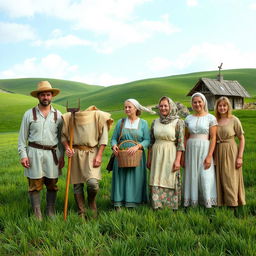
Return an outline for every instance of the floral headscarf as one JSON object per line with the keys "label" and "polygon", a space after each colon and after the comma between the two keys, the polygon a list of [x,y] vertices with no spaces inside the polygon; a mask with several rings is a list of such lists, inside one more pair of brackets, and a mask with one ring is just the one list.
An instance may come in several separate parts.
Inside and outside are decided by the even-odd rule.
{"label": "floral headscarf", "polygon": [[164,124],[168,124],[177,119],[179,119],[179,116],[177,114],[178,110],[176,105],[169,97],[165,96],[164,96],[162,97],[161,97],[159,101],[158,106],[159,108],[159,106],[161,102],[161,101],[166,100],[168,101],[170,110],[169,114],[167,116],[163,116],[160,112],[159,110],[160,120],[160,122]]}

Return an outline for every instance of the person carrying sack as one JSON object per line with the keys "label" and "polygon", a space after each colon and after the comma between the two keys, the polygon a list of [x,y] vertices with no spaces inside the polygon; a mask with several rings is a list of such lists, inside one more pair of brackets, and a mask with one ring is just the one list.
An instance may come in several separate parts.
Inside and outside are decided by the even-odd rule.
{"label": "person carrying sack", "polygon": [[108,142],[108,132],[113,122],[110,114],[99,110],[95,106],[91,106],[83,111],[79,111],[75,113],[73,128],[73,149],[71,150],[69,145],[70,137],[70,128],[71,113],[64,113],[63,118],[64,122],[62,132],[62,142],[64,146],[67,157],[72,157],[71,170],[71,183],[74,187],[74,195],[78,210],[78,215],[83,218],[85,218],[85,208],[84,185],[85,182],[87,187],[88,203],[89,207],[93,212],[93,217],[97,218],[97,213],[96,196],[99,189],[99,180],[101,180],[101,171],[102,157],[105,147]]}
{"label": "person carrying sack", "polygon": [[29,195],[34,214],[38,220],[42,220],[42,216],[40,202],[40,192],[45,184],[47,190],[46,198],[47,202],[47,207],[46,212],[49,217],[53,217],[55,214],[55,204],[58,187],[57,188],[57,183],[60,169],[63,168],[64,164],[63,147],[60,141],[62,123],[61,112],[53,108],[51,104],[52,98],[58,94],[60,90],[56,88],[52,88],[51,84],[47,81],[40,81],[37,86],[37,90],[32,91],[31,95],[39,100],[39,104],[35,107],[26,111],[23,117],[19,133],[18,146],[18,150],[20,157],[20,161],[25,170],[24,174],[28,178],[29,188]]}

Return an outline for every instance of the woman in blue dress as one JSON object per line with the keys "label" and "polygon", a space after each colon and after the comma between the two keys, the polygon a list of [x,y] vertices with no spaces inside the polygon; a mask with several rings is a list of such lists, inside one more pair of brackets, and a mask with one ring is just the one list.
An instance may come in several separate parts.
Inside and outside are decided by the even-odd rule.
{"label": "woman in blue dress", "polygon": [[139,204],[146,203],[148,199],[147,188],[147,177],[146,166],[145,149],[149,146],[150,140],[150,136],[147,121],[139,118],[141,111],[154,112],[140,105],[138,101],[134,99],[129,99],[124,102],[124,110],[127,118],[118,120],[111,141],[112,150],[116,156],[118,155],[119,145],[122,141],[129,140],[138,141],[137,145],[130,142],[126,142],[121,145],[119,149],[128,148],[128,154],[133,155],[137,150],[142,149],[143,151],[140,165],[136,167],[123,167],[125,168],[118,167],[117,156],[114,161],[112,183],[111,199],[115,208],[119,210],[121,206],[130,207],[135,207]]}

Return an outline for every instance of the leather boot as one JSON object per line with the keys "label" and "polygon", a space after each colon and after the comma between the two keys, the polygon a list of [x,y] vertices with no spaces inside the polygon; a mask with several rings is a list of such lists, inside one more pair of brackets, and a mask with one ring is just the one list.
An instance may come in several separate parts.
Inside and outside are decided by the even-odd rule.
{"label": "leather boot", "polygon": [[37,219],[41,221],[42,219],[42,215],[40,205],[40,192],[38,191],[32,191],[34,192],[29,192],[29,195],[30,199],[34,214]]}
{"label": "leather boot", "polygon": [[85,201],[84,194],[74,194],[75,199],[77,206],[78,210],[78,214],[81,218],[85,218]]}
{"label": "leather boot", "polygon": [[55,215],[55,204],[57,193],[57,191],[51,190],[47,190],[46,200],[47,204],[46,209],[46,215],[50,217],[54,217]]}
{"label": "leather boot", "polygon": [[87,189],[88,197],[88,204],[90,209],[92,210],[93,214],[93,218],[97,218],[97,210],[96,199],[97,191],[96,191],[93,189]]}

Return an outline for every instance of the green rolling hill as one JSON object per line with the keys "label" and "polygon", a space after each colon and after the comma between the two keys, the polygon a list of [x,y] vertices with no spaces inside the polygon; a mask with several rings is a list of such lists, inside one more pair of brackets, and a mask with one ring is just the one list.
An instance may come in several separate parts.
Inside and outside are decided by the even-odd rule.
{"label": "green rolling hill", "polygon": [[[53,101],[61,111],[65,112],[66,101],[68,100],[70,106],[77,106],[77,100],[80,99],[81,103],[81,108],[84,109],[91,105],[95,105],[101,109],[108,111],[122,110],[124,100],[130,98],[135,98],[145,105],[155,105],[161,96],[166,95],[170,97],[175,101],[179,101],[189,105],[190,98],[185,96],[201,77],[215,78],[219,71],[210,71],[208,72],[202,72],[164,77],[141,80],[123,84],[106,87],[90,85],[71,81],[42,78],[6,79],[0,81],[0,89],[14,93],[0,93],[0,131],[17,131],[23,114],[27,109],[37,104],[37,100],[29,95],[30,91],[34,90],[38,81],[45,80],[50,81],[53,86],[61,89],[61,93]],[[221,71],[225,80],[236,80],[243,85],[253,98],[245,100],[248,101],[255,101],[256,95],[256,69],[237,69]]]}
{"label": "green rolling hill", "polygon": [[[111,111],[120,109],[124,100],[131,97],[137,99],[142,103],[146,105],[152,105],[156,104],[159,98],[164,95],[171,97],[175,101],[179,101],[189,105],[190,98],[185,96],[201,77],[215,78],[219,71],[211,71],[209,72],[203,72],[180,75],[142,80],[124,84],[107,87],[103,87],[102,89],[88,93],[81,93],[79,96],[81,100],[81,105],[85,108],[90,105],[94,104],[100,108]],[[256,96],[256,69],[238,69],[236,70],[227,70],[222,72],[222,74],[226,80],[238,80],[252,96]],[[54,101],[59,104],[64,105],[68,98],[70,103],[76,104],[77,99],[77,95],[68,95],[70,96],[60,97]]]}
{"label": "green rolling hill", "polygon": [[[37,99],[30,96],[23,95],[19,94],[9,93],[0,93],[0,132],[11,132],[18,131],[19,129],[23,114],[26,111],[30,108],[38,104],[38,103]],[[66,112],[65,108],[66,107],[55,104],[52,105],[62,112]]]}
{"label": "green rolling hill", "polygon": [[[141,80],[123,84],[106,87],[90,85],[76,82],[44,78],[35,78],[13,79],[0,80],[0,89],[2,89],[16,93],[28,95],[30,91],[34,90],[38,81],[45,80],[49,80],[53,86],[61,89],[61,93],[54,99],[55,103],[65,106],[67,101],[68,100],[71,105],[77,105],[78,98],[80,98],[82,108],[84,109],[88,106],[93,104],[99,107],[109,111],[117,110],[122,108],[122,104],[124,100],[131,97],[137,99],[142,103],[146,105],[154,105],[162,95],[166,95],[177,101],[189,104],[189,97],[185,96],[201,77],[215,78],[219,71],[210,71],[208,72],[199,72],[195,73],[156,78]],[[256,96],[256,69],[237,69],[222,71],[222,74],[226,80],[236,80],[241,83],[252,96]]]}
{"label": "green rolling hill", "polygon": [[63,97],[72,94],[89,93],[95,91],[96,91],[102,88],[102,86],[83,84],[85,83],[76,82],[72,81],[62,80],[47,78],[22,78],[18,79],[0,79],[0,89],[13,92],[19,94],[30,95],[30,92],[36,89],[36,84],[40,81],[46,80],[50,82],[53,87],[61,89],[61,96]]}

